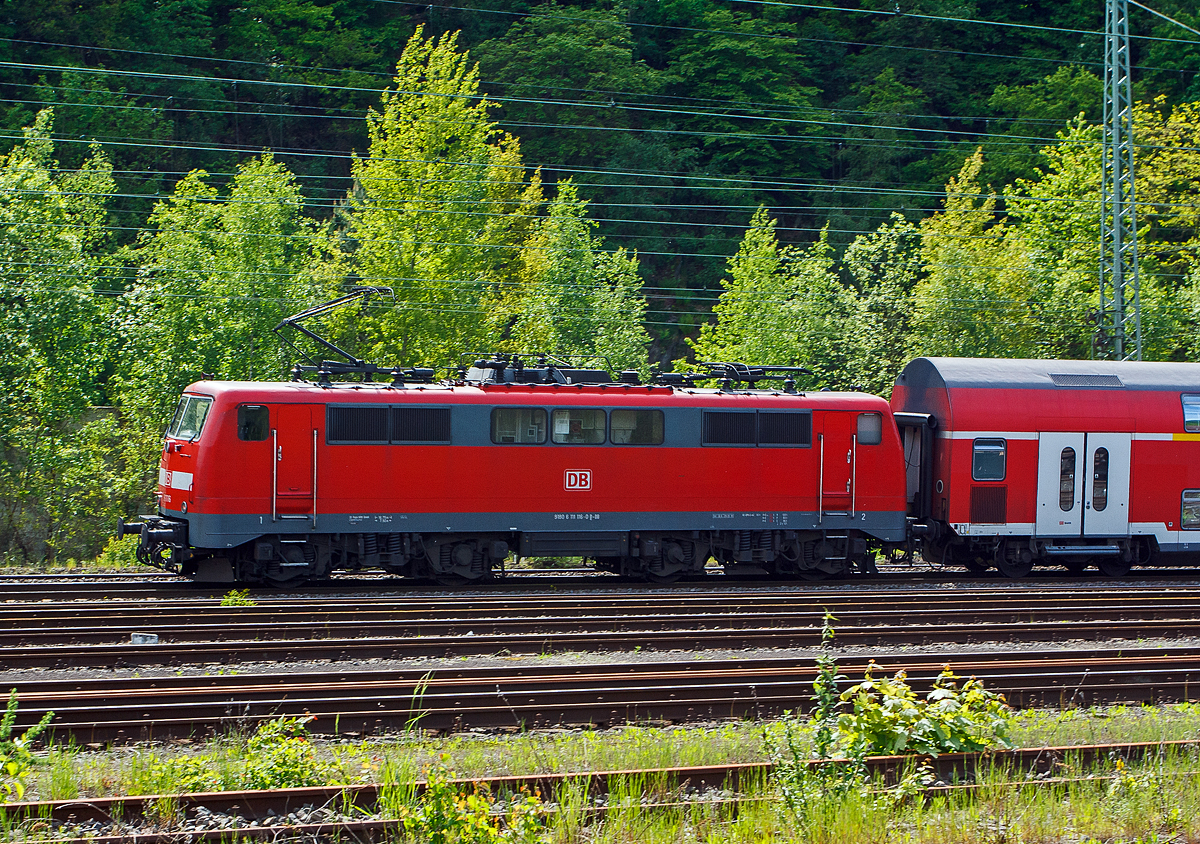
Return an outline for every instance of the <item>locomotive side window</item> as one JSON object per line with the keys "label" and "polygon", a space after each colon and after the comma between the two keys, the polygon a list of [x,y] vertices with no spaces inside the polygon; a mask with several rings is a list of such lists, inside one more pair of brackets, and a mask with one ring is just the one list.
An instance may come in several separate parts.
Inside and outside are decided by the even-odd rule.
{"label": "locomotive side window", "polygon": [[1073,448],[1068,447],[1063,449],[1060,460],[1060,509],[1067,513],[1073,509],[1075,502],[1075,478],[1076,454]]}
{"label": "locomotive side window", "polygon": [[451,440],[450,407],[422,407],[392,406],[391,411],[391,442],[396,443],[432,443],[449,444]]}
{"label": "locomotive side window", "polygon": [[1106,509],[1108,488],[1109,470],[1109,454],[1107,448],[1098,448],[1095,452],[1094,457],[1092,497],[1092,508],[1096,511],[1102,511]]}
{"label": "locomotive side window", "polygon": [[703,415],[703,445],[755,445],[757,441],[756,420],[757,413],[751,412],[739,412],[705,411]]}
{"label": "locomotive side window", "polygon": [[212,404],[212,399],[207,397],[184,396],[180,401],[170,427],[167,432],[167,436],[178,439],[194,440],[199,437]]}
{"label": "locomotive side window", "polygon": [[1006,473],[1006,440],[998,438],[983,438],[974,440],[973,447],[972,478],[977,481],[1001,481],[1005,479]]}
{"label": "locomotive side window", "polygon": [[857,443],[865,445],[877,445],[882,443],[882,415],[878,413],[867,413],[858,415],[857,426]]}
{"label": "locomotive side window", "polygon": [[1183,490],[1182,497],[1181,528],[1195,530],[1200,529],[1200,490]]}
{"label": "locomotive side window", "polygon": [[664,443],[664,413],[660,410],[613,409],[610,416],[610,440],[613,444],[658,445]]}
{"label": "locomotive side window", "polygon": [[252,405],[240,405],[237,410],[237,431],[239,440],[252,442],[265,441],[269,436],[269,412],[267,407]]}
{"label": "locomotive side window", "polygon": [[327,443],[360,444],[386,444],[388,440],[388,407],[384,405],[362,405],[358,406],[327,406],[326,439]]}
{"label": "locomotive side window", "polygon": [[540,444],[546,442],[547,413],[543,408],[514,408],[505,407],[493,409],[491,417],[491,439],[494,444]]}
{"label": "locomotive side window", "polygon": [[786,445],[811,446],[811,412],[759,412],[758,417],[758,445]]}
{"label": "locomotive side window", "polygon": [[602,444],[606,437],[606,415],[604,410],[592,408],[555,409],[552,414],[553,426],[553,442],[559,444]]}
{"label": "locomotive side window", "polygon": [[1181,396],[1184,421],[1184,430],[1187,432],[1200,432],[1200,394],[1185,394]]}

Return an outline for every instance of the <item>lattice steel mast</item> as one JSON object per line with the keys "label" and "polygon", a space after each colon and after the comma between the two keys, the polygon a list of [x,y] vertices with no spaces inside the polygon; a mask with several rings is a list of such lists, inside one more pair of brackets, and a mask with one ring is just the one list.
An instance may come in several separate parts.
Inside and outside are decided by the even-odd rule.
{"label": "lattice steel mast", "polygon": [[1101,221],[1100,290],[1100,323],[1097,333],[1096,352],[1098,356],[1140,361],[1142,354],[1134,169],[1133,125],[1128,12],[1129,0],[1107,0],[1104,103],[1103,170]]}

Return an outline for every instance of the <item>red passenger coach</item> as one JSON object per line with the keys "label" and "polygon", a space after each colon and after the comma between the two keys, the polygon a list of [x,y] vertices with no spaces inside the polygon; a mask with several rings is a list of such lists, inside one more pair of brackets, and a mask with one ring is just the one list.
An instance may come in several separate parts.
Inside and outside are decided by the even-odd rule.
{"label": "red passenger coach", "polygon": [[910,505],[924,556],[979,571],[993,565],[1008,576],[1021,577],[1035,565],[1061,565],[1076,571],[1095,563],[1104,574],[1121,575],[1138,563],[1200,562],[1200,364],[1173,363],[922,358],[910,362],[896,380],[891,405],[904,436]]}
{"label": "red passenger coach", "polygon": [[395,377],[390,381],[287,383],[199,382],[188,387],[167,433],[160,474],[160,512],[124,529],[141,533],[144,560],[206,580],[287,581],[325,576],[335,570],[373,568],[456,583],[482,579],[501,571],[508,557],[580,556],[626,576],[663,581],[700,572],[711,557],[731,571],[822,577],[870,566],[876,550],[902,545],[907,537],[904,466],[898,430],[884,399],[860,393],[798,393],[789,381],[776,390],[755,387],[775,371],[738,367],[720,389],[696,387],[695,380],[675,375],[644,385],[630,372],[615,381],[608,373],[548,365],[530,367],[504,360],[480,361],[455,382]]}

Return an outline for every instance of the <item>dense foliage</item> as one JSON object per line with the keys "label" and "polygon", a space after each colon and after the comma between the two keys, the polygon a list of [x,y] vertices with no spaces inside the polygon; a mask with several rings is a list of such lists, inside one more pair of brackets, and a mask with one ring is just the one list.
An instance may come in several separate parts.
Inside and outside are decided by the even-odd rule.
{"label": "dense foliage", "polygon": [[[494,0],[485,8],[342,0],[230,3],[220,0],[15,3],[0,25],[0,120],[11,149],[0,161],[0,268],[5,306],[0,316],[0,548],[33,561],[96,553],[115,518],[149,506],[160,433],[180,388],[198,378],[279,378],[295,357],[269,333],[280,317],[362,283],[392,287],[394,298],[330,317],[323,327],[363,357],[385,364],[454,366],[463,352],[500,349],[576,354],[619,370],[724,358],[808,366],[816,383],[887,391],[898,368],[913,354],[1088,357],[1106,350],[1096,331],[1101,3],[1069,0],[1049,8],[975,0],[863,0],[853,8],[695,0],[584,6]],[[1135,48],[1143,319],[1147,356],[1173,360],[1198,356],[1200,47],[1188,30],[1137,10]],[[1183,0],[1162,0],[1158,9],[1194,28],[1200,18]]]}

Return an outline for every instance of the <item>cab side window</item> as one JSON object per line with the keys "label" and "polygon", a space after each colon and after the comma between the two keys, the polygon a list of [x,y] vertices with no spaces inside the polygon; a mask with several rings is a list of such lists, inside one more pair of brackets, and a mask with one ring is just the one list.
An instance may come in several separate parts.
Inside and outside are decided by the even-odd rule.
{"label": "cab side window", "polygon": [[237,410],[237,424],[238,440],[254,442],[267,440],[269,433],[269,412],[267,406],[249,405],[240,405]]}
{"label": "cab side window", "polygon": [[1001,481],[1005,479],[1006,473],[1006,440],[998,438],[981,438],[973,441],[972,478],[977,481]]}
{"label": "cab side window", "polygon": [[882,415],[878,413],[866,413],[858,415],[857,426],[857,443],[865,445],[878,445],[882,443]]}
{"label": "cab side window", "polygon": [[1189,432],[1200,433],[1200,394],[1184,394],[1181,396],[1183,415],[1184,431]]}

